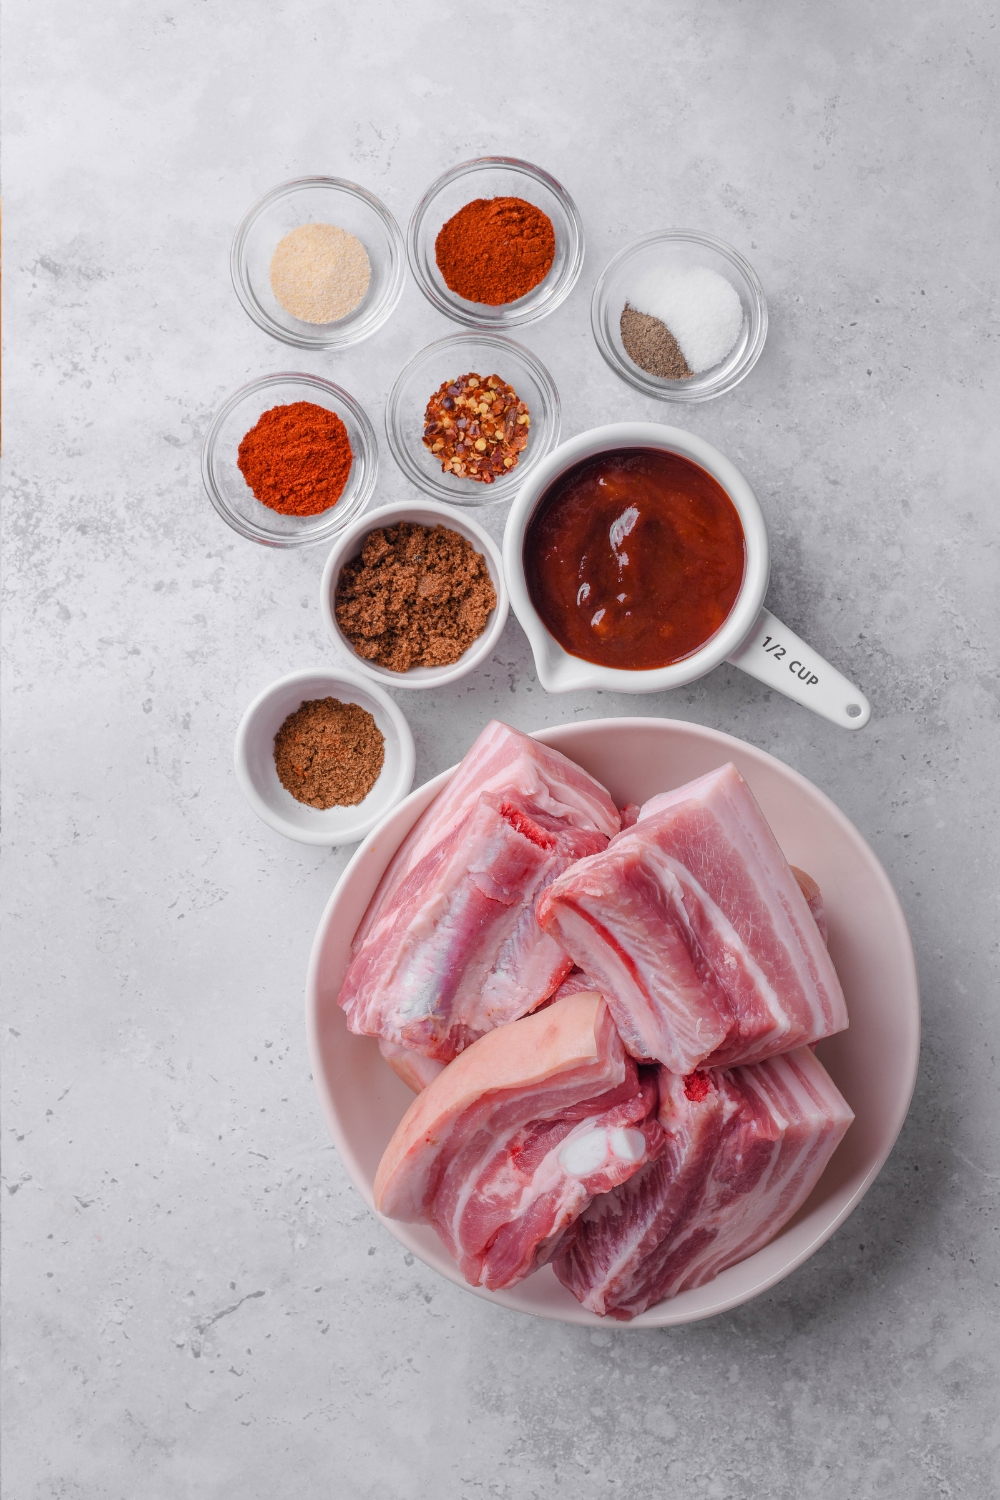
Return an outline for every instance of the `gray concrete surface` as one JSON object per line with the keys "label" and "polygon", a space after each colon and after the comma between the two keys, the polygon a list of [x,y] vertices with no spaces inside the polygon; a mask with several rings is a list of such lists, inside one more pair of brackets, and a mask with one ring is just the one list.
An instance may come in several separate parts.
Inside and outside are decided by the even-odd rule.
{"label": "gray concrete surface", "polygon": [[[8,0],[4,41],[5,538],[4,1189],[6,1500],[172,1500],[296,1496],[380,1500],[703,1495],[714,1500],[934,1500],[996,1493],[998,1356],[996,977],[997,273],[996,10],[967,3],[666,3],[497,6],[180,0],[99,7]],[[199,447],[213,408],[239,382],[284,367],[327,372],[361,398],[378,426],[392,377],[414,349],[449,330],[411,284],[388,327],[344,355],[303,355],[272,342],[248,322],[228,283],[228,244],[245,207],[277,181],[314,170],[354,177],[381,195],[404,225],[420,191],[450,163],[494,150],[535,159],[567,183],[585,219],[588,261],[569,302],[523,336],[554,372],[569,435],[610,417],[678,420],[724,448],[757,485],[775,543],[771,607],[866,688],[876,712],[869,730],[850,737],[724,667],[690,689],[638,702],[638,712],[699,720],[763,745],[824,787],[870,839],[901,892],[919,955],[925,1013],[924,1060],[911,1116],[884,1174],[843,1230],[788,1282],[734,1314],[675,1332],[597,1332],[537,1323],[483,1304],[408,1259],[355,1195],[326,1136],[309,1076],[301,1015],[311,933],[348,852],[309,851],[268,832],[242,802],[231,771],[231,736],[246,701],[276,674],[329,658],[316,604],[322,550],[275,555],[228,532],[200,489]],[[591,341],[588,300],[600,268],[632,236],[666,225],[697,225],[733,241],[756,265],[771,304],[771,332],[760,366],[733,395],[687,412],[645,400],[613,378]],[[489,668],[435,695],[398,694],[417,737],[419,780],[445,767],[492,713],[523,727],[637,710],[628,697],[546,698],[513,619]],[[406,494],[383,440],[379,501]]]}

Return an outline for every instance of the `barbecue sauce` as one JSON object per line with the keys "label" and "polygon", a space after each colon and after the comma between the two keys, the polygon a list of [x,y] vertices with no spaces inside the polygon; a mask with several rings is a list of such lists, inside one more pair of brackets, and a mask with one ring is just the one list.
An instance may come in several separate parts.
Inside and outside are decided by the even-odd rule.
{"label": "barbecue sauce", "polygon": [[735,603],[744,577],[746,550],[741,519],[725,491],[704,469],[683,457],[655,449],[633,448],[609,451],[580,462],[558,477],[543,495],[527,527],[522,555],[530,600],[548,630],[570,655],[607,667],[630,670],[656,669],[681,661],[703,647],[724,623]]}

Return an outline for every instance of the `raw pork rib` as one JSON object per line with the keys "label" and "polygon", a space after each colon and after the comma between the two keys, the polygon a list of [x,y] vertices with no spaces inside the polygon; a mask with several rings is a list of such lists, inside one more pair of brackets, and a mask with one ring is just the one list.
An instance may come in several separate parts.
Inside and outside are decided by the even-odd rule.
{"label": "raw pork rib", "polygon": [[534,902],[546,885],[575,861],[606,846],[605,834],[566,825],[510,792],[482,794],[448,838],[429,851],[396,888],[391,906],[351,959],[339,997],[352,1031],[376,1035],[445,1063],[484,1033],[525,1014],[556,990],[572,963],[556,940],[542,932],[534,915]]}
{"label": "raw pork rib", "polygon": [[442,1071],[446,1065],[424,1055],[380,1037],[379,1049],[383,1058],[400,1079],[415,1093],[419,1093]]}
{"label": "raw pork rib", "polygon": [[392,906],[394,895],[405,878],[443,839],[449,838],[482,793],[516,793],[538,810],[570,826],[603,833],[608,839],[621,829],[619,812],[604,787],[561,753],[494,719],[488,723],[457,767],[453,776],[416,822],[390,862],[355,936],[355,946],[366,940]]}
{"label": "raw pork rib", "polygon": [[828,927],[823,899],[820,887],[814,879],[806,872],[794,866],[789,866],[791,871],[805,898],[808,906],[818,927],[824,943],[828,943]]}
{"label": "raw pork rib", "polygon": [[656,1120],[657,1092],[654,1069],[640,1069],[624,1051],[604,1000],[594,993],[579,993],[486,1035],[461,1054],[412,1103],[384,1153],[375,1181],[375,1207],[387,1217],[432,1223],[469,1283],[497,1289],[515,1284],[550,1258],[563,1234],[593,1198],[626,1180],[660,1151],[665,1135]]}
{"label": "raw pork rib", "polygon": [[684,1079],[660,1070],[660,1118],[668,1140],[661,1156],[617,1189],[595,1200],[555,1255],[554,1270],[560,1281],[591,1311],[627,1321],[660,1300],[705,1283],[766,1244],[804,1203],[854,1116],[812,1051],[807,1047],[760,1064],[726,1071],[695,1073]]}
{"label": "raw pork rib", "polygon": [[621,821],[611,798],[598,783],[563,755],[494,720],[478,738],[448,783],[418,821],[389,866],[357,932],[339,998],[352,1031],[376,1035],[445,1063],[484,1032],[524,1015],[554,992],[572,964],[555,939],[542,933],[533,912],[540,891],[574,861],[603,849]]}
{"label": "raw pork rib", "polygon": [[540,925],[555,937],[607,998],[628,1051],[640,1058],[654,1058],[682,1076],[699,1067],[755,1062],[833,1034],[848,1025],[844,996],[815,918],[743,777],[731,764],[646,803],[635,827],[618,835],[604,852],[575,865],[545,891],[536,909]]}

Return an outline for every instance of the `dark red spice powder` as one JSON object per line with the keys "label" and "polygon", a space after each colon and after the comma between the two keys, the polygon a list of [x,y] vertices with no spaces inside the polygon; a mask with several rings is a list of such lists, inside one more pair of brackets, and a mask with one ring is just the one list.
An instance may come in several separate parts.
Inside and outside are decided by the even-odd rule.
{"label": "dark red spice powder", "polygon": [[354,460],[346,427],[338,414],[313,403],[302,401],[274,407],[264,413],[241,441],[238,451],[238,467],[259,502],[285,515],[311,516],[329,509],[341,498]]}
{"label": "dark red spice powder", "polygon": [[466,204],[441,227],[435,242],[435,260],[448,287],[465,299],[494,307],[518,300],[540,283],[551,269],[555,254],[555,233],[550,217],[532,204],[518,197],[479,198]]}

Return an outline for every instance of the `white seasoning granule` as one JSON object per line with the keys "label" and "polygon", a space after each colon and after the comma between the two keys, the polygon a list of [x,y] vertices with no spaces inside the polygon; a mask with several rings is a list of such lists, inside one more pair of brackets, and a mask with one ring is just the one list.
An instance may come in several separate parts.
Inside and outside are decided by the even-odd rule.
{"label": "white seasoning granule", "polygon": [[365,247],[354,235],[332,224],[310,223],[298,227],[284,236],[275,250],[270,267],[270,281],[275,297],[286,311],[299,320],[314,324],[327,324],[343,318],[361,303],[370,285],[371,267]]}
{"label": "white seasoning granule", "polygon": [[690,369],[696,374],[709,370],[725,359],[735,345],[743,324],[743,309],[738,293],[725,277],[706,267],[660,267],[644,272],[628,292],[627,302],[634,309],[660,320],[673,335]]}

